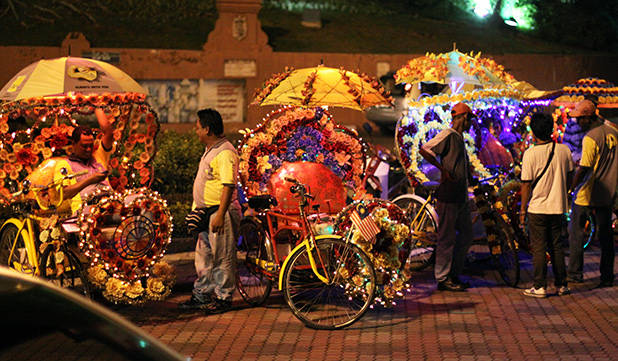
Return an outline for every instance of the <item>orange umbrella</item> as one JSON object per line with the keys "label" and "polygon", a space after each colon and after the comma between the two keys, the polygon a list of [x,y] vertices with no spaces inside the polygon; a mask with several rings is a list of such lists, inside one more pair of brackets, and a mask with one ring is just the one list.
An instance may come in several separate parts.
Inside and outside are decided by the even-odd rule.
{"label": "orange umbrella", "polygon": [[618,108],[618,87],[612,83],[602,79],[588,77],[581,79],[574,83],[563,87],[562,90],[563,94],[552,102],[552,105],[559,106],[574,107],[576,103],[588,97],[595,97],[597,100],[598,108]]}

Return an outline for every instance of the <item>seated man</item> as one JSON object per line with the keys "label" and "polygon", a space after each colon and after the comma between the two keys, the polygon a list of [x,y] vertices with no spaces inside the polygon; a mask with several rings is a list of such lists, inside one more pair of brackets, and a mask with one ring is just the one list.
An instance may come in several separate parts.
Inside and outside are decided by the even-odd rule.
{"label": "seated man", "polygon": [[107,167],[110,156],[113,151],[113,127],[101,108],[97,108],[95,112],[99,125],[104,134],[100,141],[95,141],[93,132],[90,128],[79,126],[74,129],[71,138],[73,148],[72,152],[68,157],[57,162],[54,172],[54,180],[58,180],[64,177],[60,170],[64,168],[71,174],[86,171],[86,174],[65,181],[64,186],[63,195],[65,200],[70,203],[71,214],[75,215],[88,195],[93,193],[99,184],[109,186],[107,178],[108,172]]}

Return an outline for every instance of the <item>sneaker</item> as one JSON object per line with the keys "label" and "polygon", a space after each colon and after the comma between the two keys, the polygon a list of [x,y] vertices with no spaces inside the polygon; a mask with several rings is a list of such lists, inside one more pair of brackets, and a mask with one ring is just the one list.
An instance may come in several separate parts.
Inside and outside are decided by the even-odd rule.
{"label": "sneaker", "polygon": [[461,285],[464,289],[470,288],[471,287],[470,283],[466,281],[462,281],[460,278],[456,276],[452,276],[451,279],[454,283]]}
{"label": "sneaker", "polygon": [[527,289],[522,293],[526,296],[540,298],[544,298],[548,296],[544,287],[539,288],[535,288],[533,287],[529,289]]}
{"label": "sneaker", "polygon": [[231,300],[223,300],[216,298],[213,301],[208,304],[206,308],[204,308],[204,309],[207,314],[219,314],[224,313],[228,311],[232,308],[232,304]]}
{"label": "sneaker", "polygon": [[187,301],[178,304],[179,309],[206,309],[211,302],[210,295],[204,296],[206,300],[202,301],[198,299],[197,299],[195,295],[192,295],[190,299]]}
{"label": "sneaker", "polygon": [[567,282],[570,283],[579,284],[584,283],[584,282],[583,278],[581,278],[567,277]]}
{"label": "sneaker", "polygon": [[570,289],[566,286],[561,286],[558,290],[557,294],[560,296],[569,295],[571,293]]}
{"label": "sneaker", "polygon": [[465,290],[464,286],[458,283],[453,282],[451,279],[447,278],[447,279],[443,281],[438,283],[438,285],[437,289],[441,291],[462,292],[466,291]]}

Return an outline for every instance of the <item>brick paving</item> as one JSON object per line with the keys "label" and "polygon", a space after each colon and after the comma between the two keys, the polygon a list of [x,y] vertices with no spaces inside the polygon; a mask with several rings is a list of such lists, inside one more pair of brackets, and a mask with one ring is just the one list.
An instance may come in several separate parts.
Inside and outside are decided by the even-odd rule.
{"label": "brick paving", "polygon": [[[307,328],[291,314],[280,293],[274,292],[264,307],[250,308],[236,294],[233,311],[220,315],[206,315],[197,311],[179,311],[175,305],[189,297],[194,273],[189,254],[169,256],[170,262],[176,265],[179,279],[173,295],[167,301],[146,305],[140,308],[126,307],[115,309],[120,313],[169,346],[194,360],[414,360],[418,359],[435,360],[603,360],[618,359],[618,288],[591,289],[599,280],[599,249],[586,250],[585,283],[571,286],[573,293],[567,296],[553,295],[545,299],[528,298],[522,295],[523,288],[531,284],[532,265],[529,256],[524,256],[522,264],[522,279],[519,289],[504,286],[498,273],[479,251],[480,260],[469,263],[465,278],[474,286],[465,293],[438,292],[430,269],[417,273],[413,281],[414,289],[392,309],[372,309],[358,322],[346,329],[335,331],[318,331]],[[549,292],[556,292],[550,285]]]}

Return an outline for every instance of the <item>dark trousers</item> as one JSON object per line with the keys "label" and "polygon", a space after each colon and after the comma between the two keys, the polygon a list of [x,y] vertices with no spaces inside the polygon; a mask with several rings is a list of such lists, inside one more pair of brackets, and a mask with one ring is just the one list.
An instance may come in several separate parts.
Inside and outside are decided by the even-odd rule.
{"label": "dark trousers", "polygon": [[585,236],[584,232],[585,223],[591,213],[594,218],[596,225],[596,229],[601,247],[601,257],[600,264],[601,282],[608,283],[613,283],[614,279],[614,261],[615,255],[611,217],[612,211],[611,207],[592,207],[580,206],[573,204],[572,209],[571,220],[569,226],[569,249],[570,253],[569,260],[568,273],[569,277],[579,280],[583,280],[583,245]]}
{"label": "dark trousers", "polygon": [[547,272],[546,251],[550,255],[554,277],[554,283],[556,287],[566,286],[566,269],[564,253],[560,239],[563,214],[538,214],[528,213],[528,221],[529,237],[531,242],[534,280],[534,288],[547,287]]}
{"label": "dark trousers", "polygon": [[472,225],[469,202],[455,203],[449,203],[438,201],[436,205],[436,210],[438,214],[439,223],[438,230],[438,236],[435,254],[436,254],[436,259],[434,271],[435,278],[439,282],[445,281],[448,277],[459,276],[463,269],[466,255],[470,246],[472,239]]}

